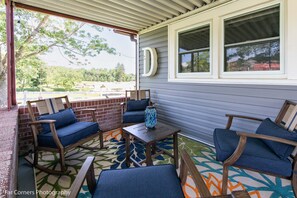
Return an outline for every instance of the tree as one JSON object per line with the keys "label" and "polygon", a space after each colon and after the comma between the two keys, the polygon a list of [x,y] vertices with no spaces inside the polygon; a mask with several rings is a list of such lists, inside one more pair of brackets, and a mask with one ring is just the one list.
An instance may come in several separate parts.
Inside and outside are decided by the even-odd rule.
{"label": "tree", "polygon": [[73,72],[76,70],[74,69],[58,66],[54,66],[56,67],[50,66],[52,67],[47,67],[47,83],[50,84],[54,84],[56,88],[62,88],[68,90],[66,91],[71,91],[74,87],[75,83],[77,83],[81,82],[82,78],[82,77],[81,73],[77,72]]}
{"label": "tree", "polygon": [[40,89],[41,87],[45,82],[47,73],[43,62],[36,57],[31,57],[33,58],[20,60],[18,64],[18,69],[16,75],[17,79],[16,77],[18,88],[20,88],[23,92],[25,87],[36,87]]}
{"label": "tree", "polygon": [[124,65],[119,63],[118,63],[114,71],[114,75],[113,75],[115,79],[115,81],[120,82],[124,81],[125,71]]}
{"label": "tree", "polygon": [[[83,28],[85,23],[64,19],[22,9],[16,9],[15,12],[15,36],[15,53],[17,72],[21,71],[27,66],[20,62],[34,62],[34,67],[44,65],[38,56],[50,52],[55,48],[59,49],[61,53],[70,63],[74,63],[78,65],[84,65],[88,64],[88,60],[81,61],[81,57],[92,57],[97,55],[104,51],[108,53],[115,54],[115,49],[108,46],[105,40],[100,35],[103,29],[97,26],[90,26],[95,33],[86,32]],[[0,83],[5,79],[7,60],[7,54],[5,50],[6,39],[5,22],[5,10],[3,5],[1,3],[0,8]]]}

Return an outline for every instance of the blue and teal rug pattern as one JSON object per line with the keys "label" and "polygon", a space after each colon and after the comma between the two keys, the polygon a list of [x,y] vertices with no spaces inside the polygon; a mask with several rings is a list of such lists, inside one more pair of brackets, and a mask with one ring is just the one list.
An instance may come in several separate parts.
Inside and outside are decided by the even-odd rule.
{"label": "blue and teal rug pattern", "polygon": [[[85,159],[89,156],[95,156],[95,161],[94,165],[96,178],[100,173],[102,169],[120,169],[127,168],[125,162],[125,142],[122,140],[120,130],[114,130],[105,134],[105,145],[108,149],[93,151],[78,148],[66,154],[66,163],[71,174],[62,176],[50,175],[39,170],[35,169],[36,185],[39,192],[39,197],[65,197],[79,170]],[[228,189],[230,191],[246,189],[252,197],[258,198],[263,197],[294,197],[290,180],[282,179],[267,175],[241,169],[230,167]],[[179,136],[178,141],[179,145],[179,149],[186,149],[191,156],[201,174],[203,175],[205,182],[213,195],[217,195],[221,194],[222,166],[221,162],[215,161],[215,152],[214,148],[205,145],[181,136]],[[58,159],[58,155],[49,152],[45,152],[40,155],[40,160],[42,164],[50,168],[59,169]],[[139,161],[145,158],[145,150],[142,144],[137,141],[133,141],[130,147],[131,154],[135,159]],[[195,186],[191,176],[188,176],[187,182],[183,189],[186,197],[199,197],[199,193]],[[173,163],[171,158],[161,155],[154,160],[154,164],[162,164]],[[163,149],[172,150],[172,138],[167,139],[157,144]],[[79,197],[91,197],[86,184],[82,188]],[[90,146],[99,146],[98,138],[86,143]]]}

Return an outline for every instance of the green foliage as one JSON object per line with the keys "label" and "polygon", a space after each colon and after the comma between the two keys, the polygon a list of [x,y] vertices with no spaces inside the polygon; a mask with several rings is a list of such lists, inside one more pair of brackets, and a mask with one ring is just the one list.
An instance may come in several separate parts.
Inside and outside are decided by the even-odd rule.
{"label": "green foliage", "polygon": [[[47,72],[42,68],[45,64],[40,60],[38,55],[43,55],[51,52],[54,48],[59,49],[64,58],[65,58],[71,63],[78,65],[85,65],[89,64],[87,57],[93,57],[104,51],[111,54],[115,54],[115,49],[108,46],[105,39],[100,36],[103,28],[96,26],[89,26],[93,31],[88,32],[84,29],[85,23],[64,19],[22,9],[15,9],[15,53],[18,82],[18,86],[22,88],[26,86],[35,86],[40,87],[45,81]],[[6,50],[6,22],[4,5],[0,4],[0,82],[6,74],[7,57]],[[68,82],[60,80],[58,84],[68,87],[73,86],[73,82],[70,80]],[[72,75],[67,72],[59,79],[63,79],[68,76],[72,79]]]}
{"label": "green foliage", "polygon": [[45,82],[46,80],[46,69],[43,63],[40,59],[36,57],[33,57],[29,59],[23,59],[18,62],[18,68],[16,73],[17,83],[17,87],[21,90],[23,91],[25,87],[35,87],[39,89]]}
{"label": "green foliage", "polygon": [[82,77],[81,73],[77,72],[73,72],[76,70],[70,68],[62,67],[58,66],[56,67],[47,67],[47,83],[55,85],[56,88],[63,88],[68,91],[70,91],[74,88],[75,84],[81,82],[82,78]]}
{"label": "green foliage", "polygon": [[[53,48],[59,49],[64,58],[73,64],[83,66],[89,64],[87,57],[93,57],[104,51],[111,54],[115,54],[115,49],[108,46],[104,38],[99,37],[103,29],[98,26],[89,26],[93,31],[87,31],[84,29],[85,23],[78,22],[29,11],[21,9],[15,9],[15,53],[17,72],[16,71],[17,81],[17,89],[21,91],[28,90],[33,90],[40,91],[46,89],[50,86],[55,86],[49,89],[56,91],[69,91],[74,90],[76,84],[82,81],[120,82],[125,81],[131,81],[135,78],[133,74],[125,74],[125,70],[124,65],[119,63],[115,69],[76,69],[58,66],[47,66],[38,56],[52,52]],[[0,5],[0,81],[6,73],[6,35],[5,10],[3,5]]]}
{"label": "green foliage", "polygon": [[76,71],[82,73],[83,79],[83,81],[88,81],[107,82],[127,82],[135,80],[135,76],[132,74],[127,74],[125,73],[125,69],[123,64],[118,63],[115,69],[97,69],[93,68],[89,70],[85,69],[81,69]]}
{"label": "green foliage", "polygon": [[[22,65],[21,69],[17,73],[17,88],[19,91],[32,90],[36,91],[45,90],[47,87],[54,91],[74,91],[76,85],[83,81],[104,82],[129,82],[135,80],[135,75],[131,74],[125,74],[125,69],[123,64],[118,64],[115,69],[97,69],[93,68],[88,70],[86,69],[77,69],[69,67],[55,66],[39,66],[39,59],[32,59],[26,60],[20,62]],[[84,91],[91,91],[89,90],[81,90]]]}

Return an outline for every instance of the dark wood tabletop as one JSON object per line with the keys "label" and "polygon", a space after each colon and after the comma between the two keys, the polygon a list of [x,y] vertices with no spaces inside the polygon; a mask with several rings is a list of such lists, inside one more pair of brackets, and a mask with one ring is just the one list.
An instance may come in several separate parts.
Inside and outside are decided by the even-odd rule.
{"label": "dark wood tabletop", "polygon": [[180,132],[180,129],[176,128],[158,121],[157,126],[156,124],[155,128],[151,129],[146,128],[145,123],[141,123],[123,128],[124,132],[129,134],[133,136],[141,141],[145,143],[149,143],[164,139],[165,138],[176,133]]}

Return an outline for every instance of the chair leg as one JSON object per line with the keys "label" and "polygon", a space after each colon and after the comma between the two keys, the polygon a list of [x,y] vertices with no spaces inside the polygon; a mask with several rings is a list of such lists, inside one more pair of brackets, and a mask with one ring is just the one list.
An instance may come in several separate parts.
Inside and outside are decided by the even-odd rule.
{"label": "chair leg", "polygon": [[60,153],[59,151],[60,157],[61,171],[64,172],[66,171],[65,160],[65,156],[64,149],[60,149]]}
{"label": "chair leg", "polygon": [[[60,155],[61,169],[61,171],[50,169],[38,164],[38,151],[36,148],[34,151],[34,159],[32,159],[29,155],[25,157],[25,160],[31,164],[31,165],[40,170],[50,174],[54,174],[58,175],[69,174],[70,172],[71,171],[66,171],[65,160],[64,152],[63,155]],[[61,159],[64,157],[64,158],[62,161]],[[62,164],[64,164],[64,168],[63,166]]]}
{"label": "chair leg", "polygon": [[293,189],[293,191],[296,198],[297,196],[297,174],[294,174],[292,180],[291,181]]}
{"label": "chair leg", "polygon": [[120,133],[122,137],[124,137],[123,130],[123,128],[124,126],[122,122],[120,128]]}
{"label": "chair leg", "polygon": [[38,150],[36,147],[34,150],[34,161],[33,162],[34,166],[38,165]]}
{"label": "chair leg", "polygon": [[222,186],[222,195],[227,195],[228,183],[228,166],[224,165],[223,167],[223,171]]}
{"label": "chair leg", "polygon": [[100,148],[101,149],[105,148],[104,147],[103,136],[103,132],[100,132],[99,134]]}
{"label": "chair leg", "polygon": [[292,179],[291,179],[293,190],[295,197],[297,197],[297,163],[295,160],[294,164],[293,171]]}

